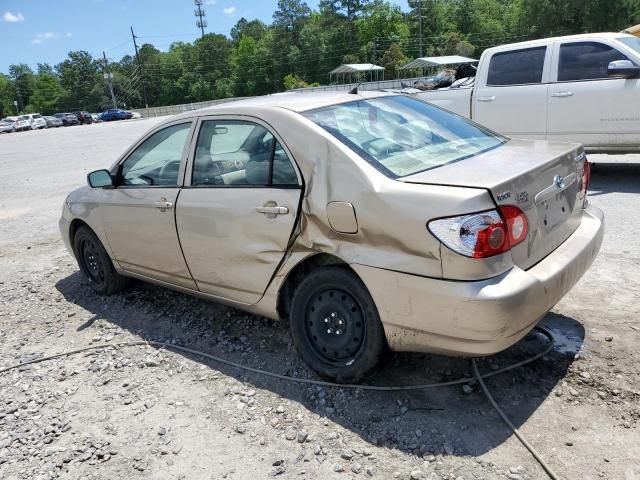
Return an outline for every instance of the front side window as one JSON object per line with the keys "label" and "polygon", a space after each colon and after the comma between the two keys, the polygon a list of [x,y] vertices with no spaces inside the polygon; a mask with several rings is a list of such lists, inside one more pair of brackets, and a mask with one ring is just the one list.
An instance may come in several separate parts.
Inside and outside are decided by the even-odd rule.
{"label": "front side window", "polygon": [[625,55],[612,47],[598,42],[581,42],[577,43],[569,43],[561,45],[560,50],[558,81],[574,81],[600,79],[608,78],[608,66],[610,62],[628,59]]}
{"label": "front side window", "polygon": [[547,47],[536,47],[527,49],[497,53],[493,55],[490,62],[487,85],[492,86],[504,86],[515,85],[536,84],[542,82],[542,78]]}
{"label": "front side window", "polygon": [[123,185],[149,186],[177,186],[180,166],[191,123],[187,122],[165,128],[153,134],[134,150],[121,166],[120,178]]}
{"label": "front side window", "polygon": [[202,124],[197,141],[191,186],[230,185],[242,185],[265,186],[275,185],[298,186],[296,171],[282,146],[265,127],[252,122],[232,120],[206,120]]}
{"label": "front side window", "polygon": [[504,138],[454,114],[413,98],[404,96],[391,96],[368,100],[360,100],[304,112],[305,116],[323,128],[362,157],[377,169],[391,178],[403,177],[465,159],[498,147],[505,142]]}

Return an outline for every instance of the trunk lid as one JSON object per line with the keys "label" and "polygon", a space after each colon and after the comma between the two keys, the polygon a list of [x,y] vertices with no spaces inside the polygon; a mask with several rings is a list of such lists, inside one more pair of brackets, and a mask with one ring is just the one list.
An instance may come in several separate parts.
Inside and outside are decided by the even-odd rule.
{"label": "trunk lid", "polygon": [[563,243],[579,227],[582,216],[583,199],[580,193],[583,166],[586,159],[583,149],[580,145],[514,139],[495,149],[477,156],[399,179],[411,183],[446,185],[486,189],[490,192],[497,205],[516,205],[526,214],[529,224],[529,231],[527,239],[511,249],[514,264],[524,269],[532,267]]}

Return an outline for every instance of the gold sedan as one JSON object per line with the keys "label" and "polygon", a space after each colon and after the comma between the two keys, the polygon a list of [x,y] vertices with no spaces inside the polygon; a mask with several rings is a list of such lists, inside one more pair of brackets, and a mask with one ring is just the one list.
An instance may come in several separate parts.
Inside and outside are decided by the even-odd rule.
{"label": "gold sedan", "polygon": [[108,295],[123,289],[133,277],[220,302],[275,319],[288,319],[298,352],[317,373],[341,381],[357,381],[374,368],[385,349],[465,355],[487,355],[503,350],[523,337],[578,280],[596,257],[603,238],[603,213],[587,204],[589,165],[580,145],[508,139],[455,115],[410,97],[380,92],[284,94],[233,102],[180,115],[160,124],[131,147],[108,169],[89,173],[88,185],[70,193],[64,205],[60,226],[63,238],[95,292]]}

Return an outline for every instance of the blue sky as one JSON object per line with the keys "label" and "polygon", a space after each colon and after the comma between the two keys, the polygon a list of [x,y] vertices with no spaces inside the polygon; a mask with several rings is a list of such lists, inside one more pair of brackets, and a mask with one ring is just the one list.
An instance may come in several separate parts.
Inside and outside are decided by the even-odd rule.
{"label": "blue sky", "polygon": [[[74,50],[86,50],[94,56],[102,56],[102,50],[106,51],[108,57],[118,60],[127,53],[133,53],[130,30],[131,24],[141,43],[150,42],[165,51],[172,41],[192,41],[200,35],[195,23],[193,0],[0,0],[0,72],[7,73],[9,64],[26,63],[35,68],[38,62],[54,65],[64,60],[68,52]],[[228,34],[239,18],[244,17],[248,19],[258,18],[270,24],[278,0],[205,0],[208,25],[207,31]],[[397,4],[407,9],[407,0],[392,0]],[[319,0],[306,0],[310,7],[316,8]]]}

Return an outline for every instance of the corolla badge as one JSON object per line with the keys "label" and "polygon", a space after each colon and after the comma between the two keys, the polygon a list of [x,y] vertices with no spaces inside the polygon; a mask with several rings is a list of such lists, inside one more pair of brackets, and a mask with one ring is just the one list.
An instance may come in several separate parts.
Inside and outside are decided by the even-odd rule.
{"label": "corolla badge", "polygon": [[564,188],[565,186],[565,178],[559,175],[556,175],[554,178],[554,183],[557,188]]}

